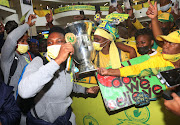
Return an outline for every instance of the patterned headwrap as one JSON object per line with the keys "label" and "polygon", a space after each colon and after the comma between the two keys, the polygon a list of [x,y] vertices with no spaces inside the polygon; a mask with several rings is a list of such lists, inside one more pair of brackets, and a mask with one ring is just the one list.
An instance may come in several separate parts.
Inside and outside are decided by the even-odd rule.
{"label": "patterned headwrap", "polygon": [[[105,19],[101,19],[102,21],[101,25],[100,23],[99,25],[94,34],[94,35],[98,35],[107,39],[111,41],[109,53],[110,57],[111,64],[113,69],[120,68],[121,66],[121,64],[118,50],[114,42],[115,38],[116,39],[118,32],[116,28],[116,25],[128,18],[127,14],[117,14],[111,13],[113,14],[107,15]],[[115,57],[117,58],[114,58]]]}

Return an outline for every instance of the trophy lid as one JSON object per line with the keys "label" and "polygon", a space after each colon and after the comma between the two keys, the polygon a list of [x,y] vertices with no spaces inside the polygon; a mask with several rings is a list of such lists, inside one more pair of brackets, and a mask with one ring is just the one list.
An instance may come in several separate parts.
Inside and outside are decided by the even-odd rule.
{"label": "trophy lid", "polygon": [[70,23],[68,23],[65,28],[66,28],[73,25],[81,23],[85,23],[85,22],[94,24],[94,22],[89,20],[79,20],[81,21],[77,21]]}

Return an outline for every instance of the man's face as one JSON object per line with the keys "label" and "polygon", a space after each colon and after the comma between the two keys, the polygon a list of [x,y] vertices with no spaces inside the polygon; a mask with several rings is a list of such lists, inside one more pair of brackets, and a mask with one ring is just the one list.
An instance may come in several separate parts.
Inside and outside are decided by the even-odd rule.
{"label": "man's face", "polygon": [[175,54],[180,53],[180,43],[172,43],[164,40],[163,49],[162,54]]}
{"label": "man's face", "polygon": [[56,32],[54,32],[50,34],[47,40],[47,46],[56,45],[61,45],[65,43],[65,38],[63,34]]}
{"label": "man's face", "polygon": [[172,25],[174,25],[170,22],[161,22],[159,21],[160,28],[167,28],[168,29],[172,28]]}
{"label": "man's face", "polygon": [[160,7],[164,6],[172,2],[169,0],[160,0]]}
{"label": "man's face", "polygon": [[18,41],[17,43],[20,44],[24,44],[28,45],[27,38],[28,40],[28,34],[24,34]]}
{"label": "man's face", "polygon": [[161,28],[164,35],[168,35],[171,29],[172,29],[174,24],[171,22],[161,22],[159,21],[160,28]]}

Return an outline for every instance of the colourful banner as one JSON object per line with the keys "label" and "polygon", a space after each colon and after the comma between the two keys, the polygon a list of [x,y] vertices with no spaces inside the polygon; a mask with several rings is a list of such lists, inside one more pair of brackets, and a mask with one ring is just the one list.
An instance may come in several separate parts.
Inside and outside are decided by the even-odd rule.
{"label": "colourful banner", "polygon": [[[136,97],[139,92],[144,92],[144,93],[149,95],[149,98],[155,98],[163,92],[163,90],[166,90],[166,86],[162,84],[156,76],[142,77],[144,78],[134,77],[135,78],[124,77],[104,76],[97,74],[98,83],[101,91],[106,108],[110,111],[112,111],[124,108],[132,105],[136,103],[135,97]],[[130,60],[128,61],[122,62],[122,65],[125,66],[133,65],[138,64],[147,60],[151,57],[147,55],[144,55]]]}
{"label": "colourful banner", "polygon": [[[95,6],[87,5],[74,5],[72,6],[68,6],[55,9],[54,11],[55,15],[57,13],[65,12],[66,11],[79,10],[91,10],[95,11]],[[109,9],[109,7],[107,7],[101,6],[100,9],[102,11],[108,11]]]}
{"label": "colourful banner", "polygon": [[136,97],[139,92],[144,92],[144,93],[149,95],[149,98],[155,98],[163,92],[163,90],[166,90],[166,86],[161,83],[160,82],[156,76],[147,77],[141,78],[136,77],[136,78],[121,77],[103,76],[97,75],[98,82],[99,84],[105,105],[109,111],[112,111],[120,109],[126,107],[130,106],[136,103],[135,97]]}
{"label": "colourful banner", "polygon": [[5,7],[10,7],[9,2],[8,0],[0,0],[0,5],[7,6]]}
{"label": "colourful banner", "polygon": [[[74,5],[72,6],[68,6],[55,9],[54,12],[55,14],[68,11],[77,10],[90,10],[95,11],[95,6],[87,5]],[[142,9],[142,4],[136,4],[138,5],[134,5],[133,7],[135,10],[139,10]],[[108,11],[109,10],[109,6],[100,6],[100,10],[103,11]],[[149,7],[148,1],[147,3],[143,3],[143,7],[147,7],[145,8]],[[152,1],[151,2],[154,6],[154,1]]]}
{"label": "colourful banner", "polygon": [[[76,124],[79,125],[179,125],[180,121],[179,117],[169,111],[165,108],[163,99],[159,99],[155,101],[150,101],[150,103],[148,106],[140,108],[130,107],[115,111],[111,112],[107,111],[104,105],[102,98],[101,92],[100,91],[96,97],[91,97],[85,98],[77,96],[73,97],[72,107],[73,111],[76,116]],[[93,86],[95,85],[91,84],[78,83],[78,84],[88,88]]]}

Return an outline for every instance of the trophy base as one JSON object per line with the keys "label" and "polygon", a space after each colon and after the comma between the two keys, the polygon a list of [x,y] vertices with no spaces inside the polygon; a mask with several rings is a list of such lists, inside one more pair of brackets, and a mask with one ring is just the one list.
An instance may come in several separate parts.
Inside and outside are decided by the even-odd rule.
{"label": "trophy base", "polygon": [[78,75],[78,79],[80,79],[91,76],[95,76],[95,71],[96,73],[97,69],[91,69],[93,70],[89,70],[81,72],[78,73],[79,77]]}

